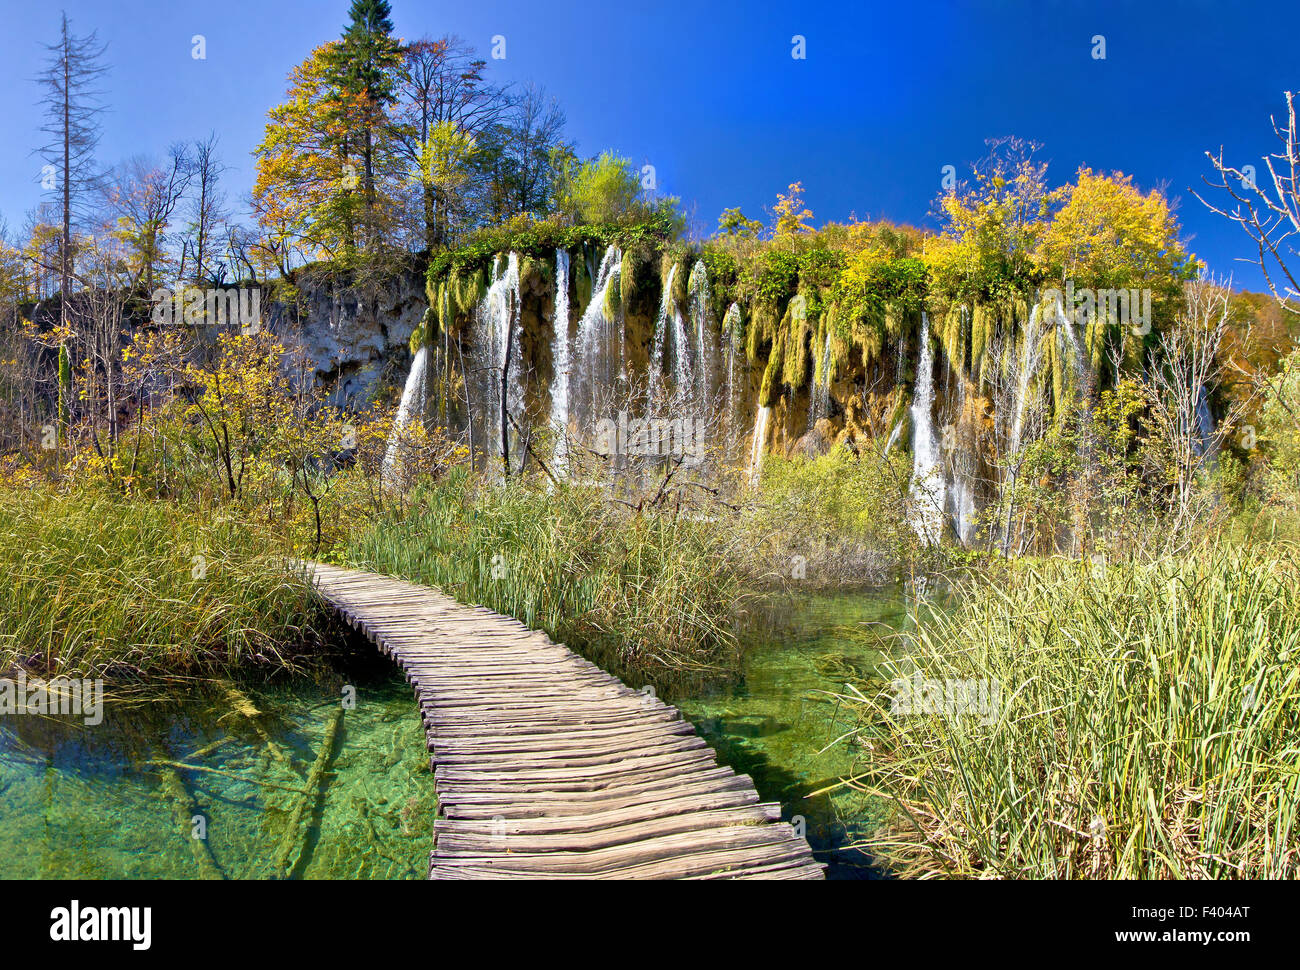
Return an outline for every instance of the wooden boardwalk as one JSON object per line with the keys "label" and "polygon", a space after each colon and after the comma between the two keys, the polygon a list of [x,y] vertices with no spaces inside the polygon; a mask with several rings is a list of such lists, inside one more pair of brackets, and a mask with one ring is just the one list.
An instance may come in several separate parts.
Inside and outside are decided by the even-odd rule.
{"label": "wooden boardwalk", "polygon": [[458,603],[434,589],[371,573],[308,563],[323,599],[402,667],[416,691],[435,774],[439,809],[429,873],[431,878],[823,878],[806,841],[781,819],[779,804],[761,803],[750,778],[717,763],[713,752],[673,707],[627,686],[567,649],[510,617]]}

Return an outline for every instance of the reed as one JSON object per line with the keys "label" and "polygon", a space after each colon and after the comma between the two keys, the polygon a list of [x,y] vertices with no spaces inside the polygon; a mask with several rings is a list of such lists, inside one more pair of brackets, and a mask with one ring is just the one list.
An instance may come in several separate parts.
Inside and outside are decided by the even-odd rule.
{"label": "reed", "polygon": [[[856,737],[871,748],[870,765],[851,784],[889,800],[893,812],[871,847],[905,875],[1034,878],[1294,878],[1300,863],[1300,697],[1300,567],[1295,546],[1260,549],[1209,546],[1193,556],[1144,564],[1043,563],[1013,568],[1007,577],[968,584],[957,607],[920,626],[889,665],[894,682],[876,695],[855,698],[862,714]],[[1002,703],[982,717],[938,700],[946,685],[983,680],[1000,684]],[[900,710],[901,679],[913,672],[934,685],[931,704]]]}
{"label": "reed", "polygon": [[168,502],[136,501],[90,490],[67,495],[40,490],[0,492],[0,673],[17,666],[39,674],[126,677],[182,673],[200,675],[256,666],[293,670],[314,664],[326,624],[302,580],[287,573],[272,538],[227,510],[190,511]]}
{"label": "reed", "polygon": [[344,564],[395,575],[438,588],[463,602],[478,603],[542,629],[557,640],[596,655],[617,669],[638,671],[700,669],[723,664],[735,642],[729,626],[738,590],[734,560],[720,531],[705,521],[691,521],[667,511],[635,512],[608,500],[599,489],[567,484],[547,486],[514,481],[492,485],[458,472],[413,494],[409,513],[377,522],[356,538],[343,557]]}

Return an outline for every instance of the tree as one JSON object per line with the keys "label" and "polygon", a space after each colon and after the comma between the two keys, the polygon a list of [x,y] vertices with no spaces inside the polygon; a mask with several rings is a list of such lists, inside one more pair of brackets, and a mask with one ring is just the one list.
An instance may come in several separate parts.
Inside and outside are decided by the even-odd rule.
{"label": "tree", "polygon": [[988,154],[972,167],[972,181],[958,182],[939,198],[935,208],[944,225],[943,235],[927,245],[927,259],[939,290],[967,298],[983,298],[1027,291],[1039,282],[1038,252],[1050,211],[1060,196],[1048,189],[1046,175],[1047,165],[1033,158],[1041,146],[1033,142],[1010,137],[988,140]]}
{"label": "tree", "polygon": [[187,260],[192,257],[193,268],[190,278],[197,282],[208,280],[219,282],[224,273],[217,266],[215,255],[220,244],[219,235],[222,224],[230,217],[225,207],[225,194],[220,188],[220,178],[227,169],[216,154],[217,136],[211,132],[206,139],[194,141],[192,148],[192,175],[195,189],[188,208],[188,220],[180,270],[184,277]]}
{"label": "tree", "polygon": [[1041,237],[1040,260],[1051,278],[1075,281],[1076,285],[1106,288],[1144,286],[1161,289],[1164,296],[1177,296],[1181,283],[1193,274],[1194,262],[1178,239],[1178,225],[1167,199],[1158,190],[1143,194],[1132,183],[1132,177],[1118,173],[1108,176],[1080,167],[1075,183],[1063,189],[1064,200]]}
{"label": "tree", "polygon": [[153,292],[155,280],[176,267],[165,248],[167,228],[194,174],[187,145],[177,144],[171,148],[165,166],[159,166],[138,156],[119,166],[112,182],[104,188],[105,210],[109,217],[113,236],[125,245],[129,253],[130,278],[127,285],[143,285],[147,292]]}
{"label": "tree", "polygon": [[45,91],[40,103],[47,117],[40,130],[50,138],[38,151],[57,175],[57,190],[60,194],[62,223],[59,256],[60,290],[66,303],[73,273],[73,228],[91,193],[100,183],[100,176],[95,166],[94,152],[100,137],[99,116],[103,109],[96,85],[107,69],[100,63],[107,46],[98,44],[95,32],[80,38],[71,32],[69,19],[63,14],[59,40],[46,48],[50,55],[46,68],[36,79]]}
{"label": "tree", "polygon": [[396,100],[397,77],[402,61],[401,44],[392,37],[391,7],[386,0],[354,0],[349,11],[350,21],[339,42],[329,47],[326,57],[326,73],[343,127],[340,133],[340,147],[346,159],[359,150],[362,163],[362,188],[364,211],[368,216],[376,210],[379,143],[386,140],[389,126],[388,109]]}
{"label": "tree", "polygon": [[563,149],[555,153],[557,160],[557,209],[569,222],[594,224],[638,221],[649,217],[653,211],[640,199],[641,185],[631,161],[610,151],[577,165],[571,154],[565,159]]}
{"label": "tree", "polygon": [[748,219],[743,213],[740,207],[725,209],[720,216],[718,222],[718,231],[720,235],[753,239],[757,238],[762,229],[762,223],[757,220]]}
{"label": "tree", "polygon": [[1162,332],[1152,363],[1143,378],[1149,409],[1146,421],[1150,433],[1146,441],[1149,460],[1157,466],[1158,477],[1168,482],[1172,491],[1174,519],[1170,531],[1171,539],[1182,535],[1182,530],[1194,521],[1199,480],[1212,464],[1227,433],[1237,425],[1241,413],[1249,402],[1238,402],[1231,413],[1216,424],[1210,414],[1210,401],[1225,377],[1225,362],[1219,348],[1228,329],[1230,292],[1224,284],[1205,278],[1185,283],[1183,308],[1174,324]]}
{"label": "tree", "polygon": [[1300,236],[1300,140],[1297,136],[1295,92],[1285,94],[1287,117],[1283,123],[1269,117],[1281,149],[1262,158],[1267,179],[1252,166],[1239,168],[1226,164],[1222,146],[1217,156],[1206,153],[1218,176],[1218,182],[1204,179],[1210,187],[1227,193],[1232,201],[1230,209],[1211,204],[1197,193],[1198,199],[1210,209],[1241,226],[1257,246],[1257,262],[1273,294],[1288,312],[1300,314],[1300,256],[1295,243]]}
{"label": "tree", "polygon": [[251,204],[262,231],[260,250],[288,278],[300,261],[336,258],[352,243],[355,218],[353,185],[345,166],[347,157],[342,145],[344,129],[328,76],[334,41],[316,48],[306,60],[293,69],[285,102],[271,109],[263,140],[255,150],[256,172]]}
{"label": "tree", "polygon": [[[470,217],[471,197],[477,194],[472,181],[475,175],[482,179],[484,166],[476,161],[475,168],[468,164],[502,119],[509,103],[504,90],[484,80],[485,62],[461,38],[450,36],[435,40],[425,37],[407,46],[401,73],[395,137],[418,190],[416,207],[419,233],[428,252],[447,243],[453,234],[453,219]],[[444,195],[441,184],[427,179],[430,157],[441,160],[444,178],[452,173],[444,166],[464,161],[465,179],[455,178],[456,196]],[[473,152],[463,150],[472,144]]]}
{"label": "tree", "polygon": [[778,201],[774,213],[774,236],[779,239],[796,237],[813,231],[810,221],[813,217],[812,211],[804,206],[802,184],[799,182],[789,184],[788,194],[778,194]]}
{"label": "tree", "polygon": [[421,148],[416,173],[426,205],[433,203],[432,213],[426,209],[426,244],[430,251],[447,240],[452,223],[468,211],[468,193],[472,177],[471,163],[477,151],[477,144],[472,135],[461,130],[451,121],[435,122]]}
{"label": "tree", "polygon": [[562,145],[561,138],[566,118],[555,98],[547,96],[543,87],[529,83],[514,100],[504,127],[505,138],[504,153],[507,173],[502,194],[507,201],[505,216],[523,213],[539,214],[544,211],[550,199],[554,174],[550,162],[552,150]]}

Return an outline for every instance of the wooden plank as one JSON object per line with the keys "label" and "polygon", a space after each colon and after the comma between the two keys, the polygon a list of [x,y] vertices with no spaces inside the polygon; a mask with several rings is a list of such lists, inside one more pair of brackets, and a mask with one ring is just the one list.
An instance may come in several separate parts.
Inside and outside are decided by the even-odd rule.
{"label": "wooden plank", "polygon": [[333,610],[397,662],[414,688],[435,770],[441,818],[434,820],[435,845],[430,857],[430,878],[823,878],[806,841],[780,820],[780,806],[760,802],[751,779],[724,766],[678,711],[651,694],[635,690],[541,633],[482,607],[462,605],[438,591],[386,576],[309,563],[298,564]]}

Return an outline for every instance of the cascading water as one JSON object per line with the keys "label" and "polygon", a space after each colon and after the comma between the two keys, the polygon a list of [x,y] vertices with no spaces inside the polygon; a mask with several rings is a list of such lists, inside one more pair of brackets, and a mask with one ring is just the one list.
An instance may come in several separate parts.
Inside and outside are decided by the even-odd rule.
{"label": "cascading water", "polygon": [[707,268],[702,260],[697,260],[693,266],[688,281],[688,300],[694,340],[693,355],[695,366],[695,400],[701,411],[707,414],[711,403],[714,362],[712,331],[708,324],[710,296]]}
{"label": "cascading water", "polygon": [[888,455],[900,437],[902,428],[904,422],[900,419],[895,424],[889,436],[883,454]]}
{"label": "cascading water", "polygon": [[484,419],[487,440],[493,441],[492,453],[498,458],[502,456],[505,443],[510,439],[510,429],[502,429],[503,401],[505,412],[518,419],[523,404],[524,390],[522,359],[522,329],[519,310],[519,258],[517,252],[510,252],[502,268],[500,256],[494,262],[493,279],[486,294],[475,313],[475,343],[480,348],[479,355],[486,372],[484,400],[490,403]]}
{"label": "cascading water", "polygon": [[1081,343],[1077,334],[1075,321],[1065,313],[1062,301],[1058,296],[1055,302],[1055,318],[1058,328],[1069,348],[1076,386],[1079,384],[1084,372],[1084,355]]}
{"label": "cascading water", "polygon": [[387,445],[382,467],[382,478],[390,477],[395,467],[400,450],[402,433],[418,409],[422,408],[425,397],[425,384],[428,362],[428,349],[422,345],[415,355],[406,382]]}
{"label": "cascading water", "polygon": [[976,506],[974,486],[975,456],[972,444],[963,434],[966,407],[967,387],[966,381],[958,376],[959,389],[956,419],[944,438],[948,448],[947,464],[951,471],[946,484],[945,494],[948,505],[948,513],[956,534],[964,545],[968,545],[974,531]]}
{"label": "cascading water", "polygon": [[673,398],[676,403],[683,403],[683,399],[693,391],[693,371],[689,353],[685,319],[672,297],[677,268],[675,263],[670,269],[661,294],[661,301],[655,327],[651,361],[653,379],[656,383],[664,378],[668,372],[666,361],[671,341],[672,362]]}
{"label": "cascading water", "polygon": [[569,395],[570,419],[587,432],[593,432],[599,416],[595,411],[604,404],[600,395],[611,390],[621,371],[622,348],[615,322],[607,319],[605,312],[606,297],[610,287],[620,285],[622,252],[612,244],[606,250],[597,271],[591,298],[578,323],[577,338],[577,368],[580,379],[576,387],[571,386]]}
{"label": "cascading water", "polygon": [[920,538],[928,544],[937,544],[941,539],[944,507],[944,484],[941,470],[938,443],[935,436],[933,416],[934,393],[933,376],[933,353],[930,347],[928,314],[923,312],[916,386],[911,412],[913,428],[913,447],[914,465],[911,486],[912,505],[909,511],[909,523]]}
{"label": "cascading water", "polygon": [[553,374],[550,395],[551,404],[550,423],[556,438],[553,460],[558,473],[566,472],[568,461],[569,406],[569,280],[570,256],[567,250],[561,248],[556,250],[556,289],[553,320],[554,335],[552,349]]}
{"label": "cascading water", "polygon": [[830,395],[831,331],[829,325],[826,329],[826,338],[820,368],[820,379],[814,382],[810,398],[808,425],[811,430],[818,420],[827,416],[829,411]]}
{"label": "cascading water", "polygon": [[1019,370],[1015,414],[1011,434],[1009,454],[1015,454],[1020,448],[1028,401],[1029,388],[1039,360],[1038,344],[1038,333],[1041,316],[1041,306],[1036,303],[1032,308],[1026,330],[1023,337],[1024,343]]}
{"label": "cascading water", "polygon": [[725,312],[722,323],[722,338],[726,344],[725,390],[724,397],[726,409],[725,419],[730,426],[735,413],[735,363],[740,331],[741,315],[739,305],[733,301]]}

